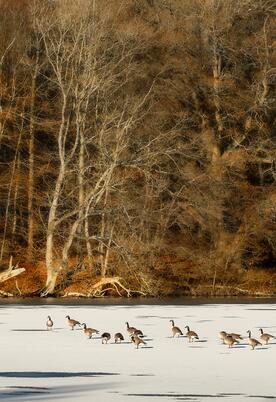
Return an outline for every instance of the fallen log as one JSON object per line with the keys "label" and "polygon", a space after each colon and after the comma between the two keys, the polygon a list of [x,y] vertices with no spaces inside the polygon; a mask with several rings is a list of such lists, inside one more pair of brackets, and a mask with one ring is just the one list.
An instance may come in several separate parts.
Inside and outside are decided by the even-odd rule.
{"label": "fallen log", "polygon": [[0,290],[0,296],[7,297],[14,297],[14,295],[8,292],[6,292],[2,290]]}
{"label": "fallen log", "polygon": [[139,294],[145,296],[147,295],[144,292],[136,290],[132,290],[125,287],[121,282],[121,277],[104,277],[91,286],[87,293],[79,292],[67,292],[61,297],[89,297],[98,298],[105,297],[106,292],[115,290],[119,297],[123,297],[126,294],[127,297],[131,297],[132,294]]}
{"label": "fallen log", "polygon": [[12,255],[10,258],[9,267],[5,270],[0,273],[0,282],[3,282],[13,277],[17,276],[22,273],[25,272],[25,268],[21,267],[20,269],[18,266],[18,264],[15,266],[12,265]]}
{"label": "fallen log", "polygon": [[79,292],[66,292],[65,294],[61,296],[62,298],[71,297],[87,297],[87,294]]}
{"label": "fallen log", "polygon": [[[132,293],[137,293],[145,296],[145,293],[140,291],[132,290],[125,287],[121,282],[121,278],[119,277],[103,277],[97,282],[93,285],[91,287],[88,293],[88,297],[103,297],[105,293],[109,290],[115,290],[120,297],[122,297],[121,289],[126,292],[127,297],[130,297]],[[107,285],[110,287],[106,288],[103,287]]]}

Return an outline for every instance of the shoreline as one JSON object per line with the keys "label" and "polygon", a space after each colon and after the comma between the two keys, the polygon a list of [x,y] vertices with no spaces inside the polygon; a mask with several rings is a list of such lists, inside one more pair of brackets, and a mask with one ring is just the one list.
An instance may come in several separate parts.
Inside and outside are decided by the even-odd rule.
{"label": "shoreline", "polygon": [[165,297],[138,297],[134,298],[116,297],[92,298],[62,297],[49,297],[45,298],[37,297],[0,297],[0,305],[6,306],[11,305],[29,305],[33,306],[46,305],[77,305],[84,306],[88,305],[103,306],[123,305],[127,306],[148,305],[176,305],[183,306],[181,305],[222,304],[251,304],[249,303],[260,304],[264,303],[269,304],[276,303],[276,295],[264,297],[265,296],[219,296],[205,297],[201,296]]}

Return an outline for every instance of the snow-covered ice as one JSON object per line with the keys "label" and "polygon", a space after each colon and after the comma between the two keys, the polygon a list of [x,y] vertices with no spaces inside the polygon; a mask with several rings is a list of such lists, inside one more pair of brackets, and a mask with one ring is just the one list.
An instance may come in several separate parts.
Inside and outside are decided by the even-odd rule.
{"label": "snow-covered ice", "polygon": [[[259,328],[276,336],[276,304],[269,304],[219,304],[185,305],[128,305],[114,306],[42,305],[38,306],[20,305],[0,305],[0,357],[0,401],[68,401],[81,402],[93,400],[103,402],[118,401],[122,402],[189,401],[207,401],[213,398],[227,402],[276,400],[276,339],[265,345],[257,347],[254,351],[248,346],[246,339],[231,349],[221,343],[217,333],[222,330],[240,333],[245,337],[248,329],[252,330],[252,336],[259,339]],[[111,342],[103,346],[98,335],[89,341],[81,329],[70,330],[67,324],[66,314],[102,332],[110,332],[112,336]],[[129,340],[126,330],[126,321],[146,333],[146,345],[137,350]],[[199,334],[199,341],[190,344],[186,337],[172,338],[170,318],[184,331],[187,324]],[[116,332],[122,332],[126,340],[121,344],[115,344],[113,336]],[[46,331],[46,321],[49,314],[54,322],[54,331]]]}

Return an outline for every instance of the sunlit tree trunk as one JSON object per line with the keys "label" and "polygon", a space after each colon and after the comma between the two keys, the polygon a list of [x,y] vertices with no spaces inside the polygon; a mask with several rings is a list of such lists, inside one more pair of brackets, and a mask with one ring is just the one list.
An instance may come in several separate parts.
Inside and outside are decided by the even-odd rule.
{"label": "sunlit tree trunk", "polygon": [[34,68],[32,75],[31,81],[30,100],[30,110],[29,141],[29,161],[28,192],[28,231],[27,240],[28,244],[27,251],[27,258],[30,262],[33,258],[34,236],[34,210],[33,206],[34,192],[34,113],[36,93],[36,82],[38,73],[39,57],[38,49],[37,51]]}

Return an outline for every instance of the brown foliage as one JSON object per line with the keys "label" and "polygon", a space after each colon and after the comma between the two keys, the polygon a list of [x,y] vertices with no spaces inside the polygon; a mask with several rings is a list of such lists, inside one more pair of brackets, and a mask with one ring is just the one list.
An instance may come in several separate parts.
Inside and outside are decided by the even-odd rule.
{"label": "brown foliage", "polygon": [[[235,0],[223,1],[178,0],[164,1],[124,0],[108,0],[104,9],[99,1],[81,0],[48,2],[13,1],[2,1],[0,44],[0,161],[3,168],[0,173],[1,259],[8,259],[10,253],[23,260],[28,248],[28,258],[34,261],[16,283],[23,293],[30,293],[42,288],[47,270],[47,285],[43,292],[85,291],[98,276],[119,276],[125,279],[127,287],[156,295],[181,293],[210,294],[275,291],[265,272],[274,272],[276,265],[275,161],[276,157],[274,109],[275,74],[273,48],[274,1]],[[34,267],[46,254],[46,267]],[[10,282],[5,289],[15,289],[15,282]]]}

